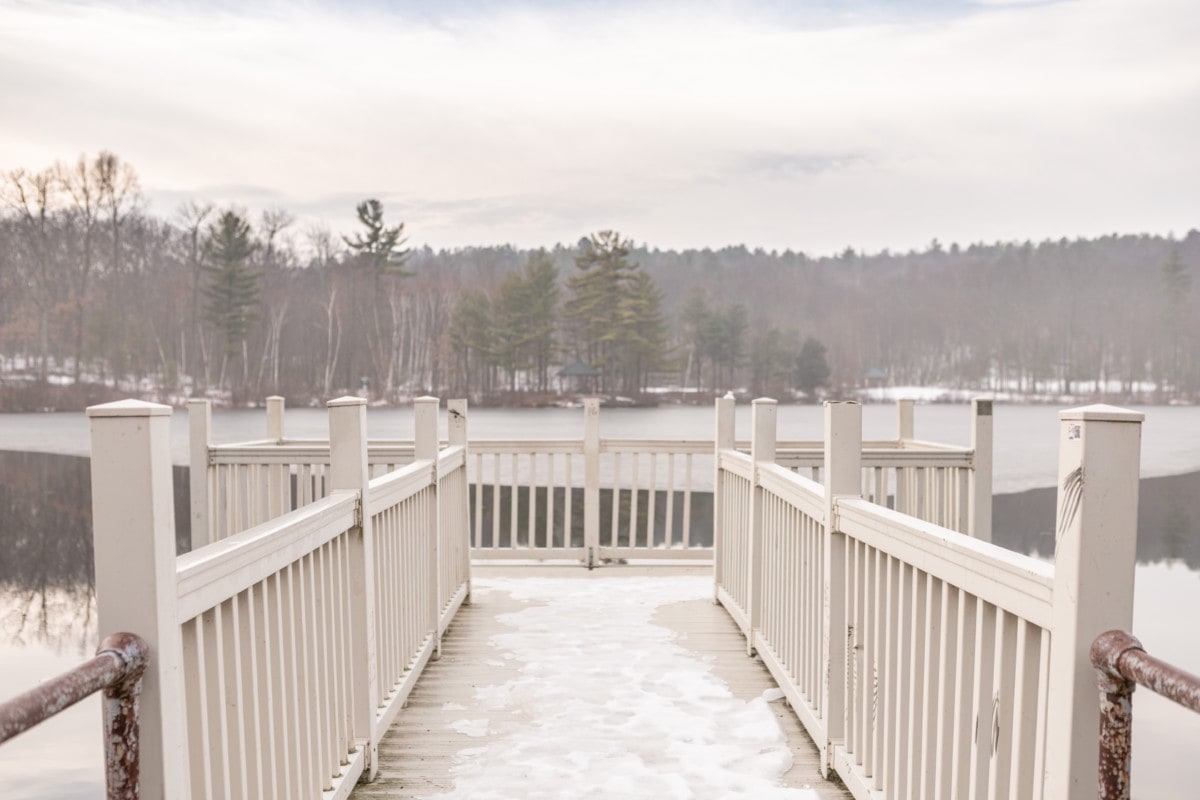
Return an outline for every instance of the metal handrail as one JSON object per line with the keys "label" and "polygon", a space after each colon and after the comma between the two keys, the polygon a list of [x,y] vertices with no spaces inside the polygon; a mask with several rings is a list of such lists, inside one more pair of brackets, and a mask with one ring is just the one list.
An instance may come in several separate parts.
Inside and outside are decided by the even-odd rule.
{"label": "metal handrail", "polygon": [[1093,643],[1090,651],[1091,661],[1097,672],[1100,696],[1098,796],[1106,800],[1128,800],[1130,796],[1132,705],[1132,693],[1138,684],[1195,712],[1200,713],[1200,678],[1146,653],[1138,639],[1125,631],[1113,630],[1100,635]]}
{"label": "metal handrail", "polygon": [[0,705],[0,744],[35,726],[98,691],[103,691],[107,788],[107,800],[139,800],[139,737],[138,702],[142,684],[142,677],[148,662],[148,644],[133,633],[117,633],[104,638],[94,658]]}

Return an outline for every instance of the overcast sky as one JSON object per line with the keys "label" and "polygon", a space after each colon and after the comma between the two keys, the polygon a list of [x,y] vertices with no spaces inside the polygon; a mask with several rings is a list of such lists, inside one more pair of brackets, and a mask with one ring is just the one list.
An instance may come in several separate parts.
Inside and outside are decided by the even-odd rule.
{"label": "overcast sky", "polygon": [[287,2],[255,4],[195,2],[35,3],[0,0],[0,169],[41,166],[108,148],[135,165],[152,211],[169,217],[184,198],[239,204],[252,212],[273,206],[349,231],[356,201],[378,196],[391,219],[406,221],[411,243],[443,247],[477,244],[552,245],[607,227],[659,248],[746,245],[817,252],[921,248],[936,236],[944,243],[1142,232],[1183,234],[1200,224],[1200,3],[1190,0],[816,2],[676,3],[646,2]]}

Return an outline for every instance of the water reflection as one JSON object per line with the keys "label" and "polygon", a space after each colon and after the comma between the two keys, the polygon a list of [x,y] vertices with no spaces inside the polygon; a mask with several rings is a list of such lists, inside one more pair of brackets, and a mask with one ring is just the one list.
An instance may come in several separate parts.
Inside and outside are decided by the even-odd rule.
{"label": "water reflection", "polygon": [[[82,457],[0,451],[0,645],[11,648],[36,644],[60,654],[69,651],[90,656],[96,641],[89,459]],[[177,546],[182,552],[189,539],[186,468],[175,467]]]}
{"label": "water reflection", "polygon": [[[1200,571],[1200,538],[1196,534],[1196,522],[1200,517],[1200,472],[1176,476],[1142,479],[1139,488],[1137,559],[1139,564],[1154,564],[1168,561],[1181,562],[1193,571]],[[1056,492],[1047,488],[994,497],[994,538],[996,543],[1016,551],[1048,559],[1053,558]]]}

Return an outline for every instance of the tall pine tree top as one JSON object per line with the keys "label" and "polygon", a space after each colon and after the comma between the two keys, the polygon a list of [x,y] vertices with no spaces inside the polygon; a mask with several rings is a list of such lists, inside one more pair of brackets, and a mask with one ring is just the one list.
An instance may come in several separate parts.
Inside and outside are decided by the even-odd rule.
{"label": "tall pine tree top", "polygon": [[404,222],[390,228],[384,224],[382,203],[376,199],[367,199],[356,206],[357,217],[366,230],[356,234],[353,238],[343,237],[344,241],[360,258],[367,267],[377,275],[388,274],[404,276],[413,274],[402,270],[410,252],[401,246],[407,241],[404,237]]}

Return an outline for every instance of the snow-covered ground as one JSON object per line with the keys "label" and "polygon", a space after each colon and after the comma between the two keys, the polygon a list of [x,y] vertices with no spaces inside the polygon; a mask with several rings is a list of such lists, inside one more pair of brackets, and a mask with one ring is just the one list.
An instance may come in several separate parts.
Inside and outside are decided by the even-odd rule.
{"label": "snow-covered ground", "polygon": [[[450,728],[477,740],[459,753],[454,790],[438,797],[483,800],[491,798],[763,798],[767,800],[818,800],[815,790],[780,786],[780,778],[792,764],[792,754],[768,702],[780,700],[779,691],[747,702],[737,698],[706,662],[675,642],[676,634],[652,621],[657,610],[667,604],[712,597],[712,579],[704,576],[587,578],[481,578],[474,583],[476,597],[502,591],[530,604],[528,608],[498,617],[509,628],[491,637],[497,660],[518,664],[518,677],[503,683],[476,687],[474,704]],[[523,724],[509,723],[516,714]]]}

